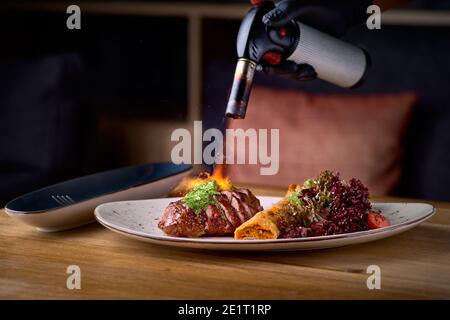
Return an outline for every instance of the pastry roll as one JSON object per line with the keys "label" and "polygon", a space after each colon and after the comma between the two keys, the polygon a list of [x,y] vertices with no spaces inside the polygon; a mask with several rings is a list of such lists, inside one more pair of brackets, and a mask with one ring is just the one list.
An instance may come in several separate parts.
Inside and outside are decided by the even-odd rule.
{"label": "pastry roll", "polygon": [[285,197],[276,203],[269,209],[258,212],[256,215],[244,223],[236,229],[234,234],[236,240],[258,240],[277,239],[280,233],[278,226],[278,221],[282,214],[282,210],[289,202],[288,197],[295,188],[295,185],[291,185]]}

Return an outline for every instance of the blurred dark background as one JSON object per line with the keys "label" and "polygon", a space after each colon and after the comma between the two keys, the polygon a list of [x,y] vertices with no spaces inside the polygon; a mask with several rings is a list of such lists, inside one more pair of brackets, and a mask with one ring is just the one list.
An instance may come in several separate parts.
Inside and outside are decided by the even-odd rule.
{"label": "blurred dark background", "polygon": [[[248,8],[247,1],[199,1],[155,2],[142,0],[136,2],[116,1],[78,2],[82,12],[81,30],[67,30],[65,6],[58,1],[13,2],[0,5],[0,34],[2,43],[0,56],[0,206],[18,195],[52,183],[85,174],[136,163],[170,160],[170,134],[173,128],[183,127],[190,128],[192,120],[203,117],[207,127],[223,127],[223,114],[235,66],[235,40],[241,17]],[[415,91],[419,97],[405,140],[404,167],[400,183],[394,194],[409,197],[450,201],[450,192],[447,186],[450,176],[450,10],[450,1],[419,1],[393,15],[381,30],[370,31],[363,27],[350,30],[345,38],[370,50],[374,66],[365,85],[356,89],[356,93],[393,93],[403,91]],[[304,83],[258,75],[257,84],[278,88],[288,88],[317,93],[341,93],[348,92],[317,80],[310,83]],[[411,12],[421,17],[417,20]]]}

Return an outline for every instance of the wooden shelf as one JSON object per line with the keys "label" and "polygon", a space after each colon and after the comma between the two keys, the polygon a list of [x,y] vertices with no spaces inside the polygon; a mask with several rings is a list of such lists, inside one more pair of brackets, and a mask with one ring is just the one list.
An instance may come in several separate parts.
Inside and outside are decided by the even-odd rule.
{"label": "wooden shelf", "polygon": [[435,26],[450,27],[450,11],[413,10],[403,10],[397,9],[387,11],[381,15],[382,24],[389,25],[421,26]]}
{"label": "wooden shelf", "polygon": [[[192,17],[215,18],[238,19],[242,18],[249,8],[248,4],[220,4],[173,2],[169,3],[161,2],[119,2],[86,1],[78,3],[83,12],[100,14],[117,15],[169,16]],[[450,26],[450,10],[446,11],[406,9],[393,9],[382,14],[382,24],[393,25],[430,26]],[[63,1],[59,2],[30,2],[11,3],[7,6],[21,9],[51,11],[64,11],[72,3]]]}

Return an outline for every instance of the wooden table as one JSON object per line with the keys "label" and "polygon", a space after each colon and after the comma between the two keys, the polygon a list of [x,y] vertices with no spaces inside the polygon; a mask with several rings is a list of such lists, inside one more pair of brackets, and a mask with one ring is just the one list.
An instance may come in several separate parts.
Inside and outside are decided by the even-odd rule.
{"label": "wooden table", "polygon": [[[261,253],[241,253],[194,251],[157,246],[127,238],[106,229],[96,223],[69,231],[54,233],[41,233],[30,227],[19,223],[0,211],[0,299],[24,298],[29,299],[259,299],[362,299],[405,298],[409,299],[450,298],[450,204],[436,202],[437,214],[431,219],[414,229],[400,235],[371,243],[341,248],[307,252]],[[66,270],[69,265],[78,265],[81,270],[81,290],[69,290],[66,286],[67,277]],[[368,290],[366,283],[368,276],[366,272],[369,265],[378,265],[381,269],[381,290]],[[259,188],[254,193],[269,195],[283,195],[283,190]]]}

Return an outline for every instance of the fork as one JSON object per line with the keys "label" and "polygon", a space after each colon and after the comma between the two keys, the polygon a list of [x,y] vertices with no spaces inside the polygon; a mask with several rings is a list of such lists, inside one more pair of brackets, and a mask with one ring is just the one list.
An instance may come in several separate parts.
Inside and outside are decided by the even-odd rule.
{"label": "fork", "polygon": [[67,206],[75,203],[75,201],[68,195],[55,195],[57,196],[51,195],[52,199],[60,205],[63,206]]}

